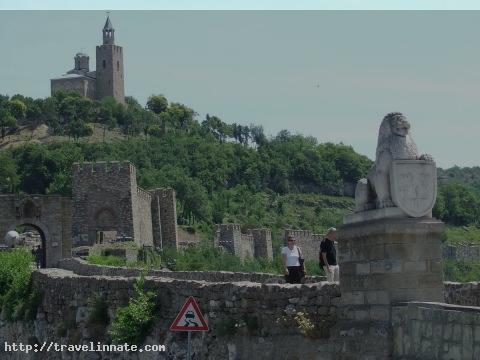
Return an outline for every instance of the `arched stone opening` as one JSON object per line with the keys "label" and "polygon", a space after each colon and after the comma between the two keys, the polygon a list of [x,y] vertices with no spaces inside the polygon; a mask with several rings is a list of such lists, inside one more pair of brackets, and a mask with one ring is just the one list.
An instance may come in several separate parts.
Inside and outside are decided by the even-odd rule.
{"label": "arched stone opening", "polygon": [[116,213],[112,208],[105,207],[98,210],[95,214],[93,218],[94,227],[96,243],[101,243],[115,241],[118,234],[118,217]]}
{"label": "arched stone opening", "polygon": [[20,227],[24,227],[34,229],[40,236],[41,251],[40,258],[40,262],[41,268],[46,268],[47,262],[47,237],[48,232],[46,229],[46,227],[33,221],[29,222],[28,221],[24,222],[21,221],[10,228],[9,231],[14,230]]}

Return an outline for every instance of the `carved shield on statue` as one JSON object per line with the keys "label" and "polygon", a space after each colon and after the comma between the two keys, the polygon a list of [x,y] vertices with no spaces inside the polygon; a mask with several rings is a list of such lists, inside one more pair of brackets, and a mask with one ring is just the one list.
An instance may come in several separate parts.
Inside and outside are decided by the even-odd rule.
{"label": "carved shield on statue", "polygon": [[408,215],[412,217],[421,217],[429,214],[435,203],[437,191],[437,181],[436,166],[434,162],[430,162],[423,160],[394,160],[391,165],[390,177],[391,197],[396,206],[397,206]]}

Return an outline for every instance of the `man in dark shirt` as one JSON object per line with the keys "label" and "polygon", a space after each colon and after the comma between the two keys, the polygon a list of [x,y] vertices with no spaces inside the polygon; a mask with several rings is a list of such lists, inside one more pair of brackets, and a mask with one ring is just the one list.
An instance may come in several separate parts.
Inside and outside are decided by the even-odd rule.
{"label": "man in dark shirt", "polygon": [[336,250],[335,246],[336,234],[336,228],[329,228],[324,240],[321,242],[319,256],[320,266],[322,266],[326,274],[328,283],[329,282],[339,281],[339,269],[336,258]]}

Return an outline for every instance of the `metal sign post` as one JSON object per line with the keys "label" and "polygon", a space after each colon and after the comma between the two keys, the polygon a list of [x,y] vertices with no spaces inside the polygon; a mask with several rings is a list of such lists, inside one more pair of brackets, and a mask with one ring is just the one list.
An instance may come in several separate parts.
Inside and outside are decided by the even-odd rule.
{"label": "metal sign post", "polygon": [[191,360],[191,331],[188,331],[187,346],[187,360]]}

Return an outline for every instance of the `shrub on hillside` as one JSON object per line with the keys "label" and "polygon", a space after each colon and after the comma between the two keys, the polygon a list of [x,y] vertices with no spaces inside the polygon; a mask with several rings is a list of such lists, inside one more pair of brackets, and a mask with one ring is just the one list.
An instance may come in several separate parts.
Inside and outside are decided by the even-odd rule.
{"label": "shrub on hillside", "polygon": [[148,334],[153,324],[155,305],[155,293],[145,290],[145,280],[142,275],[134,285],[135,295],[130,300],[127,306],[118,309],[110,331],[110,336],[115,343],[126,343],[132,345],[140,345]]}

